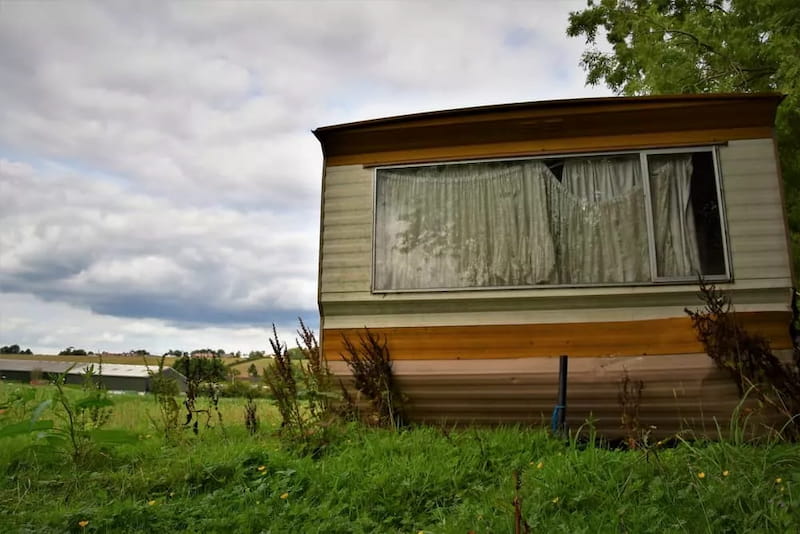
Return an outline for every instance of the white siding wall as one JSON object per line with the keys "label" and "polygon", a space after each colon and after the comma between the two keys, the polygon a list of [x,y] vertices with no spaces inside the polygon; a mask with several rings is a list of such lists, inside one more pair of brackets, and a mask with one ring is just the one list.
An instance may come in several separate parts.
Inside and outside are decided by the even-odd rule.
{"label": "white siding wall", "polygon": [[[324,188],[320,294],[325,328],[467,324],[504,324],[542,322],[623,320],[683,316],[683,307],[694,303],[695,286],[665,286],[487,291],[374,295],[370,293],[373,204],[373,171],[358,165],[327,167]],[[729,288],[735,290],[734,301],[740,311],[787,310],[791,285],[790,264],[775,154],[771,138],[730,142],[719,151],[734,282]]]}

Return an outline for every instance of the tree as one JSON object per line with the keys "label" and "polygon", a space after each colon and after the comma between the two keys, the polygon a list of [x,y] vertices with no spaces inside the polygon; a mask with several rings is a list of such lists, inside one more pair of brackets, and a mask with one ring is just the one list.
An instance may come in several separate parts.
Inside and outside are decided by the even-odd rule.
{"label": "tree", "polygon": [[189,379],[198,382],[220,382],[225,380],[227,375],[226,367],[220,358],[216,356],[210,357],[178,357],[171,368],[179,372]]}
{"label": "tree", "polygon": [[255,364],[251,363],[247,371],[249,376],[253,377],[257,377],[258,375],[258,370]]}
{"label": "tree", "polygon": [[0,347],[0,354],[20,354],[20,346],[16,344],[12,344],[14,345]]}
{"label": "tree", "polygon": [[[570,14],[567,34],[573,37],[584,36],[589,47],[583,54],[581,63],[587,72],[587,82],[593,85],[605,82],[616,94],[635,95],[643,94],[778,91],[788,94],[776,113],[776,132],[786,193],[787,210],[794,252],[795,273],[800,273],[800,52],[800,3],[796,0],[602,0],[598,3],[588,0],[587,9]],[[611,52],[601,51],[596,47],[601,28],[611,46]]]}
{"label": "tree", "polygon": [[88,354],[86,350],[82,349],[75,349],[74,347],[70,346],[60,352],[59,351],[59,355],[83,356]]}

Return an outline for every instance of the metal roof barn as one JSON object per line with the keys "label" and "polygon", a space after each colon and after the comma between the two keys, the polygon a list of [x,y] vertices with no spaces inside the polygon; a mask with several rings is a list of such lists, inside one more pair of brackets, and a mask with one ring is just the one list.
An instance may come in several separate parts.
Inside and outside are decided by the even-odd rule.
{"label": "metal roof barn", "polygon": [[[101,383],[109,390],[149,392],[150,388],[151,377],[147,366],[127,364],[102,364],[102,375],[99,364],[40,360],[24,360],[0,359],[0,379],[29,382],[38,375],[51,379],[56,375],[66,373],[66,384],[79,384],[83,382],[83,376],[89,367],[93,367]],[[186,391],[186,378],[180,373],[166,366],[162,371],[163,375],[176,380],[181,391]]]}

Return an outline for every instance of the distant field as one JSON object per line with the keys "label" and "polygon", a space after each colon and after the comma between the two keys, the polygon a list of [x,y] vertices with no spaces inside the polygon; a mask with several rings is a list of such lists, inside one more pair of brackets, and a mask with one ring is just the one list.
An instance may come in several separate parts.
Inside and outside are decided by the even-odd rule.
{"label": "distant field", "polygon": [[[63,355],[53,355],[39,354],[35,355],[17,354],[0,354],[0,359],[62,361],[84,363],[98,363],[100,359],[98,355],[79,356]],[[103,356],[103,362],[110,364],[121,364],[144,365],[157,366],[161,358],[160,356],[117,356]],[[247,360],[241,360],[238,358],[221,358],[226,365],[243,363]],[[171,367],[175,361],[175,357],[167,357],[165,360],[165,366]]]}
{"label": "distant field", "polygon": [[270,358],[260,358],[260,359],[235,361],[233,364],[227,361],[225,362],[230,365],[234,368],[240,370],[242,375],[246,374],[251,364],[255,365],[260,376],[264,367],[273,360]]}

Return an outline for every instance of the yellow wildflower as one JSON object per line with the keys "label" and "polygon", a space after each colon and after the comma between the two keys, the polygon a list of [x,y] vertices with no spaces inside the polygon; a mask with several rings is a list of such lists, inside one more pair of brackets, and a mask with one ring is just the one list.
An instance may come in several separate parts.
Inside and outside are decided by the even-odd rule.
{"label": "yellow wildflower", "polygon": [[559,497],[556,497],[551,500],[552,503],[557,504],[559,501],[560,500]]}
{"label": "yellow wildflower", "polygon": [[85,528],[89,523],[89,521],[87,520],[81,520],[83,521],[79,521],[78,524],[81,528]]}
{"label": "yellow wildflower", "polygon": [[174,491],[171,491],[169,494],[170,497],[174,497]]}
{"label": "yellow wildflower", "polygon": [[260,471],[264,471],[266,470],[266,466],[262,465],[257,468],[259,472]]}
{"label": "yellow wildflower", "polygon": [[151,500],[146,503],[150,506],[154,506],[157,502],[156,500]]}
{"label": "yellow wildflower", "polygon": [[705,477],[705,473],[703,472],[699,472],[697,475],[698,478],[700,479],[704,479]]}
{"label": "yellow wildflower", "polygon": [[779,477],[775,479],[775,481],[778,485],[779,484],[782,482],[782,478]]}
{"label": "yellow wildflower", "polygon": [[289,493],[287,492],[286,492],[282,494],[281,493],[280,498],[285,500],[286,499],[289,497]]}
{"label": "yellow wildflower", "polygon": [[722,473],[722,476],[725,477],[729,476],[729,472],[728,470],[724,470]]}
{"label": "yellow wildflower", "polygon": [[544,464],[540,460],[537,465],[537,469],[542,469]]}

